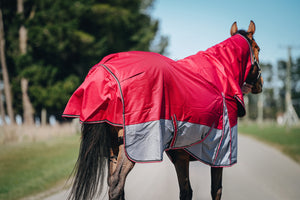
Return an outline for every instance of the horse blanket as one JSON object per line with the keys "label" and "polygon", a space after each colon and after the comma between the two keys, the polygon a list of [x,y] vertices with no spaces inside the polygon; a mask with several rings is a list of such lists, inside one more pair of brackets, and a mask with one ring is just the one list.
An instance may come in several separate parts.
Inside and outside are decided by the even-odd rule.
{"label": "horse blanket", "polygon": [[79,117],[82,123],[100,123],[105,122],[124,128],[124,145],[128,158],[135,162],[146,162],[163,161],[163,152],[172,149],[184,149],[195,158],[212,166],[231,166],[237,162],[237,117],[245,114],[242,91],[241,87],[244,82],[253,62],[251,45],[242,35],[237,34],[205,51],[201,51],[194,55],[181,60],[175,61],[156,53],[135,51],[112,54],[105,57],[99,63],[92,67],[81,86],[74,92],[67,105],[63,114],[64,117]]}

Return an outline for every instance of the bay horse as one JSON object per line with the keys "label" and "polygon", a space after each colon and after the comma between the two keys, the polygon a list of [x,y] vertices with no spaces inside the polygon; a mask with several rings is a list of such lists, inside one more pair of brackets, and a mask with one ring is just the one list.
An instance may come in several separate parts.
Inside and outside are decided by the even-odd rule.
{"label": "bay horse", "polygon": [[[91,199],[98,193],[102,191],[106,169],[108,169],[107,181],[109,188],[109,200],[125,200],[124,188],[127,175],[133,169],[134,165],[145,157],[146,161],[160,160],[162,152],[166,151],[176,170],[179,186],[181,200],[192,200],[192,190],[189,177],[189,161],[199,160],[211,166],[211,196],[213,200],[221,199],[222,189],[222,174],[224,166],[230,166],[236,163],[236,147],[237,117],[245,115],[243,100],[243,95],[250,92],[254,94],[262,92],[263,81],[258,56],[260,50],[253,37],[255,30],[255,25],[252,20],[247,31],[238,30],[236,22],[230,28],[231,37],[214,48],[179,61],[173,61],[162,56],[151,54],[151,59],[147,57],[149,53],[136,52],[127,54],[123,60],[118,60],[125,54],[118,54],[110,56],[92,68],[83,84],[71,97],[63,115],[65,117],[79,117],[82,122],[82,134],[80,150],[76,165],[74,182],[69,196],[69,200],[82,200]],[[123,77],[120,67],[115,69],[114,66],[122,65],[127,74],[134,69],[135,63],[139,62],[139,69],[143,68],[140,63],[155,62],[160,64],[153,64],[144,71]],[[221,134],[216,147],[207,150],[202,146],[198,157],[194,150],[199,153],[199,145],[207,145],[206,141],[216,138],[219,133]],[[154,70],[156,74],[163,70],[163,76],[156,77],[154,81],[144,79],[147,71]],[[160,129],[165,128],[160,135],[149,136],[144,133],[150,134],[148,130],[158,124]],[[151,109],[156,106],[160,107],[158,120],[154,120]],[[149,151],[144,144],[154,142],[159,139],[160,151],[153,144]],[[217,70],[209,65],[210,60],[221,65]],[[199,56],[209,58],[198,66]],[[205,84],[199,93],[198,87],[195,91],[190,85],[195,86]],[[139,136],[128,136],[131,130],[139,132]],[[188,89],[183,94],[176,90],[183,86]],[[187,140],[195,135],[199,138],[196,142]],[[155,87],[161,81],[173,80],[172,84],[168,82]],[[188,85],[177,80],[187,77]],[[136,138],[142,138],[142,146],[134,146],[139,142]],[[215,111],[206,111],[202,109],[212,106]],[[185,66],[191,68],[193,72],[185,73]],[[171,75],[175,69],[181,72],[176,71],[174,81]],[[146,100],[139,102],[143,95],[147,96]],[[139,55],[136,60],[132,60],[132,55]],[[168,98],[169,93],[174,96],[179,98]],[[95,76],[101,70],[101,78]],[[126,86],[124,85],[134,78],[133,82]],[[156,94],[162,95],[158,101]],[[153,103],[150,99],[153,99],[159,103]],[[188,135],[188,139],[183,138],[183,135]],[[216,73],[220,78],[210,74]],[[127,111],[131,105],[134,109]],[[208,52],[212,52],[213,56],[209,56]],[[142,114],[138,109],[143,108]],[[216,95],[211,91],[218,91]],[[128,92],[129,99],[125,99]],[[170,104],[175,108],[166,106]],[[148,89],[152,94],[147,94]],[[128,64],[132,68],[126,68]],[[182,117],[180,111],[184,111]],[[195,133],[195,129],[201,132]],[[142,76],[141,80],[136,78]],[[199,125],[198,121],[204,124]],[[132,124],[128,122],[132,119]],[[100,85],[104,86],[99,89]],[[196,115],[200,112],[200,116]],[[147,120],[150,116],[151,120]]]}

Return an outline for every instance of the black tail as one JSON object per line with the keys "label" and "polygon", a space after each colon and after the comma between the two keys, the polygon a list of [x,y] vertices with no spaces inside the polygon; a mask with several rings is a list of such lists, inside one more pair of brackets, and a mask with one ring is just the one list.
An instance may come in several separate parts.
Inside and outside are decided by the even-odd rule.
{"label": "black tail", "polygon": [[[97,192],[101,193],[105,175],[107,167],[109,164],[108,160],[110,156],[110,129],[108,123],[101,123],[97,124],[83,124],[81,132],[82,132],[82,137],[80,149],[78,159],[76,165],[74,169],[75,177],[73,185],[70,194],[68,198],[70,200],[86,200],[91,199],[95,196]],[[98,188],[99,183],[100,183],[100,187]]]}

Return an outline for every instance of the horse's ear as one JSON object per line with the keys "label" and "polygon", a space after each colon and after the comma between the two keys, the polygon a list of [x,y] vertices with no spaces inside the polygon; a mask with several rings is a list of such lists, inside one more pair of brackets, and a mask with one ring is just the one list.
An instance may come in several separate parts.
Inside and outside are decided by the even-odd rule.
{"label": "horse's ear", "polygon": [[255,32],[256,26],[255,28],[255,24],[251,19],[249,27],[247,32],[251,35],[248,36],[252,37]]}
{"label": "horse's ear", "polygon": [[232,37],[238,30],[237,24],[238,23],[234,22],[231,27],[230,33]]}

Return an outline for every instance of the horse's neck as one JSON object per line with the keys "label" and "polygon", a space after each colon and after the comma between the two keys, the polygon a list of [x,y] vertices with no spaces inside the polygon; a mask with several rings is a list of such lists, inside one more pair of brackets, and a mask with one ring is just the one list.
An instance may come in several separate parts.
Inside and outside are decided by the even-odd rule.
{"label": "horse's neck", "polygon": [[205,51],[201,51],[194,55],[190,56],[178,61],[179,63],[183,64],[187,64],[195,70],[197,71],[201,71],[205,64],[201,59],[205,59],[215,63],[222,71],[223,69],[225,73],[236,81],[237,81],[239,85],[243,84],[245,78],[245,74],[247,70],[251,64],[249,65],[250,48],[247,40],[243,36],[239,35],[235,35],[220,43],[210,48]]}

